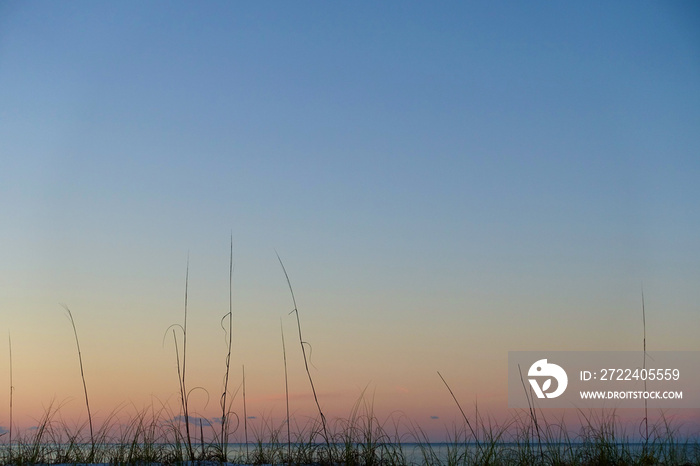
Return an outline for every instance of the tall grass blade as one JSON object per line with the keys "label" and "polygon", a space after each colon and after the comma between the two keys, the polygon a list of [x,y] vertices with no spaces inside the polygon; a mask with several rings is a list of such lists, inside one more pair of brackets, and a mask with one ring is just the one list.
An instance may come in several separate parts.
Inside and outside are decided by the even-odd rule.
{"label": "tall grass blade", "polygon": [[186,389],[186,364],[187,342],[187,326],[188,304],[188,293],[189,271],[189,254],[188,252],[186,271],[184,306],[183,339],[182,366],[182,388],[183,394],[182,399],[184,419],[185,419],[186,439],[189,458],[191,460],[195,460],[191,439],[188,403],[189,393]]}
{"label": "tall grass blade", "polygon": [[287,433],[288,459],[288,461],[291,461],[291,442],[290,421],[289,400],[288,377],[287,365],[286,350],[283,327],[282,323],[282,319],[280,319],[280,325],[282,342],[283,356],[284,362],[285,384],[286,417]]}
{"label": "tall grass blade", "polygon": [[305,367],[311,387],[314,399],[321,419],[323,431],[323,437],[330,451],[330,441],[327,429],[326,419],[320,406],[311,374],[308,365],[308,359],[306,354],[305,343],[302,336],[299,314],[298,309],[293,290],[288,274],[279,254],[275,251],[276,255],[284,273],[290,292],[294,307],[290,314],[295,312],[298,329],[300,344],[302,351]]}
{"label": "tall grass blade", "polygon": [[64,305],[63,307],[67,312],[73,328],[76,343],[79,361],[82,382],[84,390],[86,407],[88,416],[91,444],[91,459],[94,454],[95,442],[92,418],[90,410],[88,392],[85,378],[81,352],[78,335],[73,316],[69,308]]}
{"label": "tall grass blade", "polygon": [[[647,354],[646,347],[646,329],[645,306],[643,287],[641,291],[642,307],[643,331],[643,368],[646,373],[646,358]],[[644,410],[645,440],[644,449],[646,450],[649,440],[648,412],[648,402],[647,398],[644,398]],[[647,380],[648,379],[644,378],[644,391],[647,392]]]}
{"label": "tall grass blade", "polygon": [[525,392],[527,402],[528,402],[530,418],[534,426],[538,441],[538,446],[541,458],[543,456],[542,441],[540,432],[540,428],[537,417],[536,411],[536,407],[533,406],[532,398],[528,388],[527,388],[523,378],[520,365],[518,363],[518,369],[521,383]]}
{"label": "tall grass blade", "polygon": [[247,424],[248,416],[247,417],[246,399],[245,366],[243,364],[242,369],[242,393],[243,401],[244,423],[244,431],[246,454],[246,462],[248,461],[249,455],[249,448],[248,431]]}
{"label": "tall grass blade", "polygon": [[[230,410],[227,404],[228,387],[230,375],[230,365],[232,349],[233,320],[232,305],[232,287],[233,265],[233,238],[231,234],[230,243],[229,283],[229,312],[223,318],[221,324],[227,336],[227,353],[225,361],[225,372],[223,392],[221,396],[221,406],[222,410],[221,425],[221,450],[223,457],[224,462],[227,458],[228,440],[228,434],[229,422],[228,415]],[[223,327],[223,321],[228,318],[228,330]]]}
{"label": "tall grass blade", "polygon": [[478,450],[481,450],[481,448],[478,437],[469,420],[456,397],[448,384],[444,378],[439,371],[437,373],[445,385],[451,395],[462,415],[475,441]]}
{"label": "tall grass blade", "polygon": [[13,381],[12,353],[12,347],[11,336],[8,331],[9,355],[9,379],[10,383],[9,406],[9,461],[12,465],[12,457],[13,423],[13,394],[14,390]]}
{"label": "tall grass blade", "polygon": [[[180,389],[180,406],[185,425],[185,446],[189,460],[193,461],[195,457],[191,439],[188,404],[189,392],[186,386],[187,323],[188,311],[188,295],[189,273],[189,252],[187,258],[186,270],[184,300],[184,320],[182,325],[178,324],[171,325],[166,331],[166,336],[168,330],[172,329],[175,348],[179,387]],[[178,345],[177,337],[175,329],[180,328],[183,336],[182,343],[182,358],[180,358],[180,353]]]}

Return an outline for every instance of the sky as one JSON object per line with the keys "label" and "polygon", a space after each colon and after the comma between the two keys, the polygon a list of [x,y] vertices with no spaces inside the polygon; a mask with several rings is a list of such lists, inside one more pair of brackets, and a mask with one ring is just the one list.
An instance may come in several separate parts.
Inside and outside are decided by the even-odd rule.
{"label": "sky", "polygon": [[[188,385],[204,387],[191,396],[195,412],[214,417],[225,368],[226,340],[219,321],[229,310],[229,246],[234,239],[232,388],[240,387],[245,366],[248,413],[259,419],[284,417],[284,370],[281,328],[286,342],[292,412],[301,417],[314,412],[289,291],[276,252],[285,264],[295,295],[304,338],[312,347],[310,371],[327,417],[347,416],[360,396],[381,416],[399,413],[438,437],[460,414],[436,371],[440,371],[464,406],[506,420],[508,350],[641,350],[643,289],[649,350],[700,350],[700,208],[700,9],[695,2],[309,2],[19,2],[0,2],[0,332],[11,336],[15,423],[29,427],[52,402],[66,419],[85,419],[77,351],[65,304],[75,317],[93,412],[104,417],[119,406],[137,409],[178,400],[176,353],[168,328],[183,320],[185,277],[188,270]],[[0,400],[9,397],[10,344],[0,344]],[[680,414],[700,431],[698,410]],[[0,402],[0,426],[8,425],[8,405]],[[240,392],[233,408],[243,408]]]}

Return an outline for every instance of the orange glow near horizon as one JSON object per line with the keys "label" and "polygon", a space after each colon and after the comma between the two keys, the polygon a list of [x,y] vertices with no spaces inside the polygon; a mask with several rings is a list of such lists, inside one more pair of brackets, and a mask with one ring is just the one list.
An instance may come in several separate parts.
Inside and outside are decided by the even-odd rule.
{"label": "orange glow near horizon", "polygon": [[[328,421],[337,427],[340,420],[371,413],[388,427],[397,428],[409,437],[419,428],[433,440],[446,440],[464,425],[462,415],[434,368],[439,367],[468,417],[505,427],[527,413],[507,408],[506,356],[482,356],[481,362],[468,352],[462,363],[445,357],[463,345],[457,330],[452,344],[447,337],[441,341],[445,348],[417,348],[411,339],[403,340],[395,335],[385,338],[390,345],[377,354],[377,344],[370,353],[353,346],[353,339],[313,341],[320,327],[310,325],[304,336],[313,343],[310,368],[320,404]],[[92,415],[97,425],[113,417],[121,422],[146,411],[159,411],[163,421],[171,420],[180,414],[175,346],[164,331],[165,338],[123,339],[122,333],[91,329],[84,314],[74,311],[79,334]],[[25,338],[34,334],[13,333],[14,424],[20,430],[35,426],[50,409],[54,410],[54,419],[68,426],[78,426],[87,419],[76,348],[67,319],[59,311],[40,323],[32,323],[34,331],[45,336],[42,344],[33,344]],[[284,367],[279,329],[272,318],[265,342],[238,329],[234,330],[234,343],[229,384],[229,403],[240,420],[243,410],[242,364],[245,359],[246,387],[246,407],[251,427],[260,430],[282,423],[285,416]],[[214,420],[222,415],[219,403],[225,370],[225,341],[214,325],[207,325],[203,316],[191,312],[188,326],[187,389],[192,390],[189,402],[190,416]],[[294,425],[300,428],[318,415],[303,361],[294,319],[284,320],[287,357],[290,410]],[[574,425],[582,419],[576,412],[543,413]],[[698,415],[688,410],[678,413],[677,418],[692,426]],[[136,335],[142,338],[158,326],[144,323]],[[9,418],[8,406],[0,406],[0,420]],[[206,326],[214,328],[216,338],[205,338]],[[9,398],[9,387],[0,387],[0,397]],[[627,410],[622,417],[633,419],[640,416]],[[354,359],[341,359],[344,352],[354,355]],[[0,370],[7,372],[7,362],[2,362]],[[240,315],[238,325],[244,325],[245,317]],[[240,429],[231,436],[240,440]]]}

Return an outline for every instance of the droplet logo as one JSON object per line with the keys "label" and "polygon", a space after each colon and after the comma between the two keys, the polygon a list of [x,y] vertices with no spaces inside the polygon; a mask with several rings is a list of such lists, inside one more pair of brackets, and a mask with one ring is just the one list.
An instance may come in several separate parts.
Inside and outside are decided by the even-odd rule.
{"label": "droplet logo", "polygon": [[[530,368],[528,372],[529,381],[534,391],[538,398],[555,398],[561,395],[566,389],[568,382],[568,378],[566,373],[563,368],[555,364],[547,362],[547,359],[542,359],[535,362]],[[552,382],[552,378],[556,379],[557,383],[556,390],[550,392],[546,392],[551,388]],[[538,381],[538,378],[545,378],[541,386]]]}

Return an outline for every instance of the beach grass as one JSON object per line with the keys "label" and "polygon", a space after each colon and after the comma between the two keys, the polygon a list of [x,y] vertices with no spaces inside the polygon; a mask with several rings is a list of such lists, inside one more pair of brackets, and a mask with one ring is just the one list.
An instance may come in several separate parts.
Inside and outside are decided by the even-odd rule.
{"label": "beach grass", "polygon": [[[189,278],[189,259],[185,275],[184,320],[166,329],[165,336],[173,338],[179,387],[178,411],[173,411],[169,403],[159,402],[145,409],[116,410],[97,424],[90,411],[87,382],[74,315],[65,306],[75,338],[88,420],[74,425],[61,418],[61,404],[50,404],[33,428],[22,431],[13,426],[12,345],[10,338],[10,428],[0,435],[0,465],[103,464],[229,464],[348,465],[438,465],[442,466],[495,465],[700,465],[700,440],[681,436],[673,422],[662,415],[656,423],[650,422],[648,408],[644,407],[640,423],[642,435],[630,436],[616,412],[605,410],[578,411],[579,422],[573,428],[556,419],[548,419],[547,414],[531,403],[529,410],[518,410],[509,420],[499,423],[475,410],[473,415],[467,415],[445,378],[438,374],[452,398],[461,421],[454,426],[446,442],[434,443],[420,426],[401,414],[382,419],[375,415],[374,403],[364,390],[345,418],[328,420],[322,411],[308,364],[298,308],[287,270],[278,256],[291,296],[305,368],[317,410],[314,417],[290,418],[287,378],[287,356],[283,329],[281,357],[284,361],[286,416],[282,422],[264,418],[249,430],[245,402],[245,367],[243,371],[243,412],[241,417],[231,408],[238,391],[230,393],[233,322],[232,294],[233,246],[231,241],[229,277],[229,310],[220,321],[227,343],[223,369],[223,389],[220,398],[221,417],[217,420],[204,419],[190,413],[188,399],[193,390],[187,382],[187,298]],[[245,441],[231,442],[230,437],[235,433]],[[643,345],[646,349],[646,325]]]}
{"label": "beach grass", "polygon": [[[26,465],[47,464],[181,464],[199,462],[222,464],[369,465],[577,465],[700,465],[700,445],[697,440],[682,439],[666,419],[649,426],[649,443],[629,436],[613,411],[580,413],[581,425],[573,432],[561,423],[541,419],[538,436],[528,412],[520,412],[502,425],[478,418],[470,419],[471,428],[466,425],[456,426],[447,442],[433,443],[420,427],[404,419],[379,419],[374,416],[372,404],[363,398],[353,406],[348,417],[336,419],[327,425],[327,442],[320,418],[305,419],[302,423],[294,422],[291,441],[286,440],[286,422],[264,421],[254,430],[249,444],[233,443],[222,448],[217,424],[204,425],[191,420],[190,440],[177,415],[164,406],[142,411],[125,422],[116,412],[110,416],[90,434],[88,422],[71,426],[60,417],[60,406],[49,408],[34,429],[15,435],[13,442],[0,445],[0,464]],[[475,443],[473,428],[479,438]]]}

